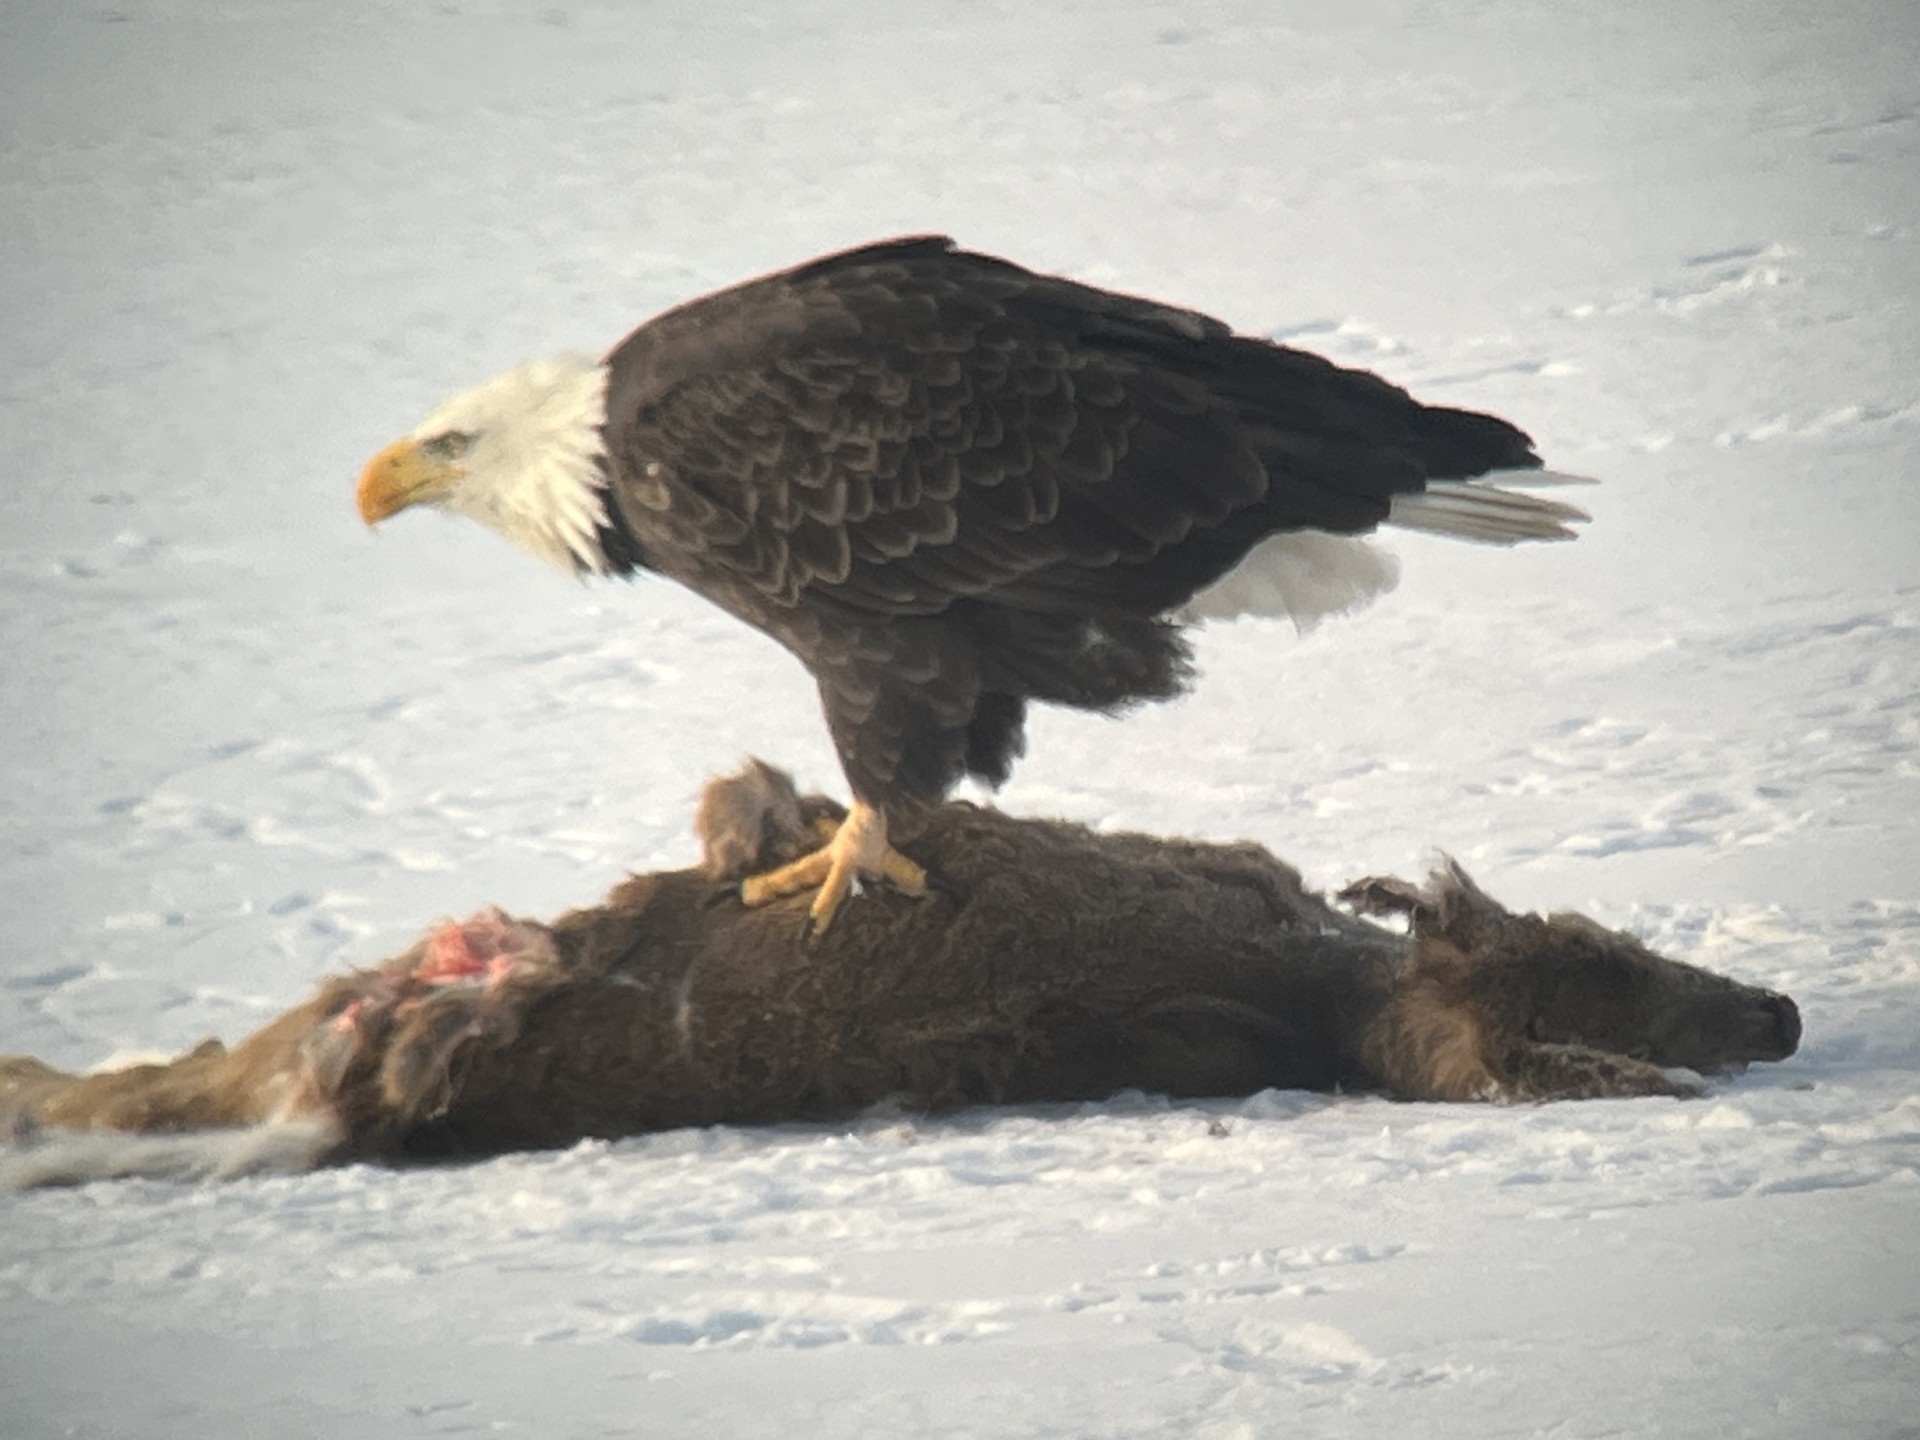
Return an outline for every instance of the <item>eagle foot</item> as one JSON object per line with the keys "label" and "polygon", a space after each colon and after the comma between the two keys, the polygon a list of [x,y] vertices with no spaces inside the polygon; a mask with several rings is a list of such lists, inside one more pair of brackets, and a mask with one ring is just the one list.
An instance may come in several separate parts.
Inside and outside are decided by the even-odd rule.
{"label": "eagle foot", "polygon": [[738,892],[741,902],[751,908],[811,889],[816,891],[808,916],[805,933],[808,941],[825,932],[860,879],[885,880],[907,895],[918,897],[930,892],[926,870],[889,845],[884,813],[857,798],[845,819],[832,828],[832,834],[820,848],[782,867],[741,881]]}

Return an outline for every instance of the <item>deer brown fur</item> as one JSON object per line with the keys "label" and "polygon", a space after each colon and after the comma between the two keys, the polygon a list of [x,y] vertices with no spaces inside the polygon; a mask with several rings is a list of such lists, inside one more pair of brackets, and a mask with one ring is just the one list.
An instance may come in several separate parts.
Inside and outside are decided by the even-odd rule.
{"label": "deer brown fur", "polygon": [[837,809],[758,762],[709,788],[700,809],[706,866],[630,877],[601,903],[541,924],[491,912],[437,929],[389,963],[328,981],[317,994],[230,1050],[211,1040],[171,1063],[75,1077],[27,1059],[0,1061],[0,1102],[26,1138],[42,1129],[174,1131],[298,1120],[319,1127],[322,1158],[494,1152],[679,1126],[840,1117],[889,1098],[925,1107],[1101,1098],[1128,1087],[1186,1096],[1243,1094],[1270,1087],[1379,1089],[1407,1099],[1516,1101],[1690,1093],[1667,1066],[1710,1072],[1792,1054],[1801,1028],[1792,1000],[1673,961],[1579,916],[1510,915],[1449,861],[1423,886],[1371,878],[1342,893],[1356,911],[1407,916],[1411,933],[1398,934],[1331,906],[1263,848],[1110,834],[953,803],[934,813],[914,845],[945,883],[928,899],[877,893],[848,907],[828,932],[803,945],[804,898],[748,911],[732,895],[739,876],[802,850]]}

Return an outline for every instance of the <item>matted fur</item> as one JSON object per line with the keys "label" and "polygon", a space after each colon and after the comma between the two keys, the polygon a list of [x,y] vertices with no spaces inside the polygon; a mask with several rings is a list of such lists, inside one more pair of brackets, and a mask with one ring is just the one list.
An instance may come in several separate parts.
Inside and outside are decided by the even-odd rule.
{"label": "matted fur", "polygon": [[1698,1087],[1665,1067],[1711,1072],[1792,1054],[1801,1028],[1792,1000],[1664,958],[1579,916],[1510,915],[1450,862],[1424,885],[1374,878],[1344,892],[1357,909],[1410,916],[1411,934],[1398,934],[1331,906],[1264,849],[1093,831],[954,803],[932,813],[916,842],[944,884],[926,900],[879,893],[859,900],[809,948],[799,946],[806,897],[746,911],[727,882],[795,851],[838,807],[797,793],[783,773],[759,763],[710,787],[701,804],[706,866],[630,877],[602,902],[543,925],[493,912],[441,926],[386,964],[339,978],[230,1051],[211,1040],[171,1063],[75,1077],[28,1059],[0,1061],[0,1100],[23,1144],[52,1128],[154,1132],[291,1122],[309,1127],[317,1158],[474,1154],[687,1125],[834,1118],[890,1098],[923,1107],[1093,1099],[1130,1087],[1187,1096],[1245,1094],[1267,1087],[1370,1088],[1413,1099],[1510,1101],[1688,1093]]}

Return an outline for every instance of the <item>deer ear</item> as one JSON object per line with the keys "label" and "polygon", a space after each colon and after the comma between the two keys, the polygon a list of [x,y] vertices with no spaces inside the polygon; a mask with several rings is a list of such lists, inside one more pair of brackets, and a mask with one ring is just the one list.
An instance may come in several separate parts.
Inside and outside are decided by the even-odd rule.
{"label": "deer ear", "polygon": [[789,773],[751,756],[738,773],[709,780],[701,795],[694,825],[702,846],[703,867],[714,880],[732,882],[791,861],[823,844],[846,815],[844,807],[821,795],[801,795]]}
{"label": "deer ear", "polygon": [[1443,852],[1429,878],[1427,892],[1436,913],[1429,933],[1445,936],[1464,949],[1471,949],[1484,944],[1515,918],[1508,910],[1480,887],[1458,862]]}
{"label": "deer ear", "polygon": [[1442,852],[1424,887],[1395,877],[1369,877],[1352,883],[1339,892],[1337,898],[1361,915],[1407,915],[1415,935],[1446,937],[1465,947],[1486,927],[1504,924],[1512,915],[1480,887],[1456,860]]}
{"label": "deer ear", "polygon": [[790,775],[756,758],[750,758],[739,773],[710,780],[701,795],[694,825],[702,846],[704,869],[716,880],[737,880],[772,862],[774,850],[803,827],[798,794]]}
{"label": "deer ear", "polygon": [[1389,876],[1374,876],[1356,880],[1339,891],[1335,898],[1359,915],[1382,916],[1405,915],[1418,929],[1423,920],[1431,920],[1437,913],[1432,897],[1412,882]]}

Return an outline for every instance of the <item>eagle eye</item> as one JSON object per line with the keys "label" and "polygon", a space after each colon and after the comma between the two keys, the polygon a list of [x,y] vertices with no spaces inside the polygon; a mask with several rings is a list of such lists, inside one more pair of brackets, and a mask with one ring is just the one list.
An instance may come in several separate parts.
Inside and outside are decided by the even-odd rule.
{"label": "eagle eye", "polygon": [[422,442],[422,450],[436,458],[446,460],[458,460],[470,449],[474,436],[463,432],[448,431]]}

